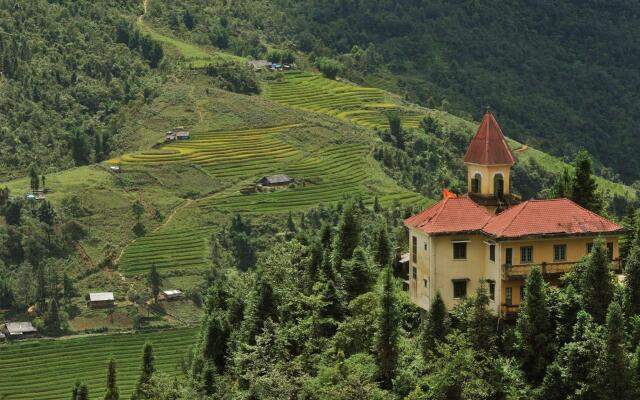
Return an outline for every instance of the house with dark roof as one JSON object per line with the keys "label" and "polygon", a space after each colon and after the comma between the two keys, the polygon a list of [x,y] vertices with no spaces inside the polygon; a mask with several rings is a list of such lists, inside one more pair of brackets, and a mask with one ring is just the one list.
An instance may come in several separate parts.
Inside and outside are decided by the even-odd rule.
{"label": "house with dark roof", "polygon": [[524,280],[534,266],[540,266],[546,281],[553,285],[557,284],[560,276],[571,270],[572,266],[590,252],[596,238],[605,240],[612,267],[619,269],[618,239],[624,231],[621,226],[580,206],[568,199],[536,200],[523,201],[510,193],[510,173],[515,159],[496,120],[488,111],[469,147],[464,159],[468,172],[468,193],[458,196],[447,193],[442,200],[425,210],[403,221],[409,232],[410,253],[409,268],[409,292],[412,301],[427,311],[435,295],[439,292],[448,308],[452,308],[465,297],[474,293],[482,281],[486,281],[492,310],[507,316],[514,316],[524,296]]}
{"label": "house with dark roof", "polygon": [[261,190],[270,188],[275,189],[284,188],[288,187],[296,181],[287,175],[283,174],[279,174],[277,175],[265,176],[258,181],[256,185],[256,189]]}
{"label": "house with dark roof", "polygon": [[1,330],[4,338],[13,339],[17,339],[36,336],[37,334],[37,329],[33,326],[31,322],[7,322]]}

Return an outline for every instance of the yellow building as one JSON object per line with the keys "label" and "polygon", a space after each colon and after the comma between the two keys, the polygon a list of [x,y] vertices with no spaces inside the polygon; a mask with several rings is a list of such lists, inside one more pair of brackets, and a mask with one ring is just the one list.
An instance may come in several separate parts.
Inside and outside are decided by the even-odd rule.
{"label": "yellow building", "polygon": [[465,297],[474,293],[482,280],[487,280],[492,310],[508,315],[515,313],[524,293],[524,279],[533,266],[540,266],[546,280],[552,284],[588,253],[594,240],[599,237],[606,240],[611,260],[618,261],[618,239],[623,230],[621,226],[583,208],[567,199],[521,201],[510,193],[510,172],[515,160],[493,115],[487,112],[464,158],[468,169],[469,192],[462,197],[448,196],[430,208],[405,220],[405,225],[409,231],[410,256],[409,263],[409,290],[412,301],[427,311],[436,293],[440,293],[449,310]]}

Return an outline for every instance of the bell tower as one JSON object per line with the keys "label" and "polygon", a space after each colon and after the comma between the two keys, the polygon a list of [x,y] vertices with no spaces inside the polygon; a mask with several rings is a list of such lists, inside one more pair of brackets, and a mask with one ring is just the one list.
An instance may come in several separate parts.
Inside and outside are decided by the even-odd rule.
{"label": "bell tower", "polygon": [[464,158],[467,168],[468,196],[481,205],[485,206],[493,214],[519,201],[510,193],[510,176],[511,168],[515,163],[515,159],[497,122],[491,112],[487,110],[477,131],[471,142]]}

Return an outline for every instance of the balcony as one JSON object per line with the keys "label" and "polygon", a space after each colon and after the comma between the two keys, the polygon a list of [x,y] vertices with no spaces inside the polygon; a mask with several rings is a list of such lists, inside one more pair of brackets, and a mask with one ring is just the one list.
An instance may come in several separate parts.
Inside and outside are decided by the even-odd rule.
{"label": "balcony", "polygon": [[[528,275],[532,268],[537,266],[541,268],[543,275],[548,276],[560,275],[569,272],[571,269],[578,261],[573,262],[550,262],[552,263],[543,262],[540,264],[529,263],[531,264],[514,264],[516,265],[503,264],[502,278],[503,280],[512,279],[524,279]],[[611,261],[610,268],[616,273],[621,273],[621,263],[619,259]]]}

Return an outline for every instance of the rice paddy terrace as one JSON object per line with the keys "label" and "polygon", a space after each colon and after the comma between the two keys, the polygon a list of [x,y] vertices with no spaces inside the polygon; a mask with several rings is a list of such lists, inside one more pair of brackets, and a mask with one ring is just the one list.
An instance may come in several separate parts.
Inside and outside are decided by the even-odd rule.
{"label": "rice paddy terrace", "polygon": [[89,386],[91,397],[96,399],[104,397],[106,384],[106,366],[109,356],[113,355],[117,362],[117,380],[121,398],[129,398],[139,378],[142,361],[142,349],[146,340],[154,345],[155,364],[158,371],[170,375],[177,376],[182,373],[179,363],[196,340],[197,330],[189,328],[150,333],[105,335],[56,340],[26,341],[0,347],[0,355],[3,365],[0,381],[0,398],[8,400],[56,400],[69,398],[74,382],[80,379]]}
{"label": "rice paddy terrace", "polygon": [[392,112],[399,113],[403,126],[415,129],[426,114],[418,110],[412,110],[398,105],[396,100],[387,92],[377,88],[356,86],[325,78],[319,75],[303,72],[290,72],[285,74],[283,80],[269,83],[266,91],[267,97],[280,103],[307,111],[320,112],[370,128],[384,129],[388,126],[387,113]]}

